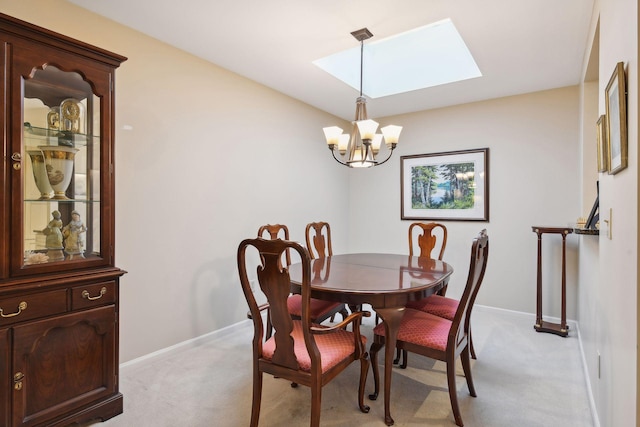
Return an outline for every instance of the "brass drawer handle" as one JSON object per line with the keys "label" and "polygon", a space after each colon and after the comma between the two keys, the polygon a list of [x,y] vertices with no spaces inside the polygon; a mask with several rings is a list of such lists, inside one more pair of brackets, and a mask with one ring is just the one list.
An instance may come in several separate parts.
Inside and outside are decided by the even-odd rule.
{"label": "brass drawer handle", "polygon": [[0,308],[0,317],[5,318],[10,318],[19,315],[24,310],[26,310],[27,306],[27,302],[23,301],[19,303],[18,310],[17,312],[8,314],[4,314],[3,310],[4,309]]}
{"label": "brass drawer handle", "polygon": [[89,300],[90,301],[98,300],[99,299],[104,295],[106,294],[107,290],[107,288],[106,287],[102,287],[100,291],[99,295],[94,297],[90,296],[90,294],[87,290],[83,290],[82,293],[82,297]]}

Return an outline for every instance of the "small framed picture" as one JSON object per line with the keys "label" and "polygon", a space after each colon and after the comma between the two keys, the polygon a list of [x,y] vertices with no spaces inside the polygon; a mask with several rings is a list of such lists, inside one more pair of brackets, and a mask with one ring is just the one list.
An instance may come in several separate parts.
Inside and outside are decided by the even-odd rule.
{"label": "small framed picture", "polygon": [[608,145],[608,174],[615,174],[626,168],[628,164],[627,151],[627,135],[626,90],[624,64],[619,62],[616,67],[606,88],[606,130]]}
{"label": "small framed picture", "polygon": [[489,175],[488,148],[405,156],[401,156],[401,220],[442,220],[465,221],[489,221]]}
{"label": "small framed picture", "polygon": [[607,138],[606,129],[606,119],[605,115],[601,115],[597,122],[597,133],[596,137],[597,141],[597,162],[598,172],[608,172],[608,163],[609,159]]}

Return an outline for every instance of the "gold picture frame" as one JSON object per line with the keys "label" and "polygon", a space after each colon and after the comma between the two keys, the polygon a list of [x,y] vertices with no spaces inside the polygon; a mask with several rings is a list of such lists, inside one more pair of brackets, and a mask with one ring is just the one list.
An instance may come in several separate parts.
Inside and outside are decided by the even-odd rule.
{"label": "gold picture frame", "polygon": [[597,133],[596,137],[597,141],[597,162],[598,172],[608,172],[608,163],[609,159],[607,138],[606,123],[606,119],[605,115],[601,115],[597,121],[596,128],[597,126]]}
{"label": "gold picture frame", "polygon": [[617,173],[624,169],[628,166],[627,147],[627,133],[626,90],[624,66],[623,62],[618,62],[605,90],[606,95],[605,99],[606,107],[606,132],[608,144],[608,173],[612,175]]}

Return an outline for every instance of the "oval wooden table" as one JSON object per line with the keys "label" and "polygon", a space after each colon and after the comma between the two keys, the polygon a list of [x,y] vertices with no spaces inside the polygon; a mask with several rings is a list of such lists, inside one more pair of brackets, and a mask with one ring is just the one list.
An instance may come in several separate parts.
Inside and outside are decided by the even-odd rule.
{"label": "oval wooden table", "polygon": [[[390,396],[392,365],[397,336],[405,305],[409,302],[423,298],[436,292],[447,284],[453,268],[445,262],[403,255],[374,253],[355,253],[338,255],[312,260],[312,276],[311,281],[312,297],[332,301],[343,302],[351,306],[356,306],[368,303],[384,321],[386,337],[384,381],[385,424],[394,425],[390,412]],[[292,292],[300,292],[301,263],[290,265],[290,277],[292,284]],[[374,401],[378,395],[372,394],[370,398]]]}

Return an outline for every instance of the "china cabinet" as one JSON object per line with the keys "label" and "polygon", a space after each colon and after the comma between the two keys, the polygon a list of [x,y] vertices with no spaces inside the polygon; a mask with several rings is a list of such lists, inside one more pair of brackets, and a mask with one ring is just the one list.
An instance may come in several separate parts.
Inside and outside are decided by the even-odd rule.
{"label": "china cabinet", "polygon": [[125,272],[114,265],[114,72],[126,58],[0,13],[2,101],[0,105],[0,124],[2,128],[3,160],[0,173],[0,426],[63,426],[110,418],[122,412],[123,397],[118,388],[118,337],[119,279]]}

